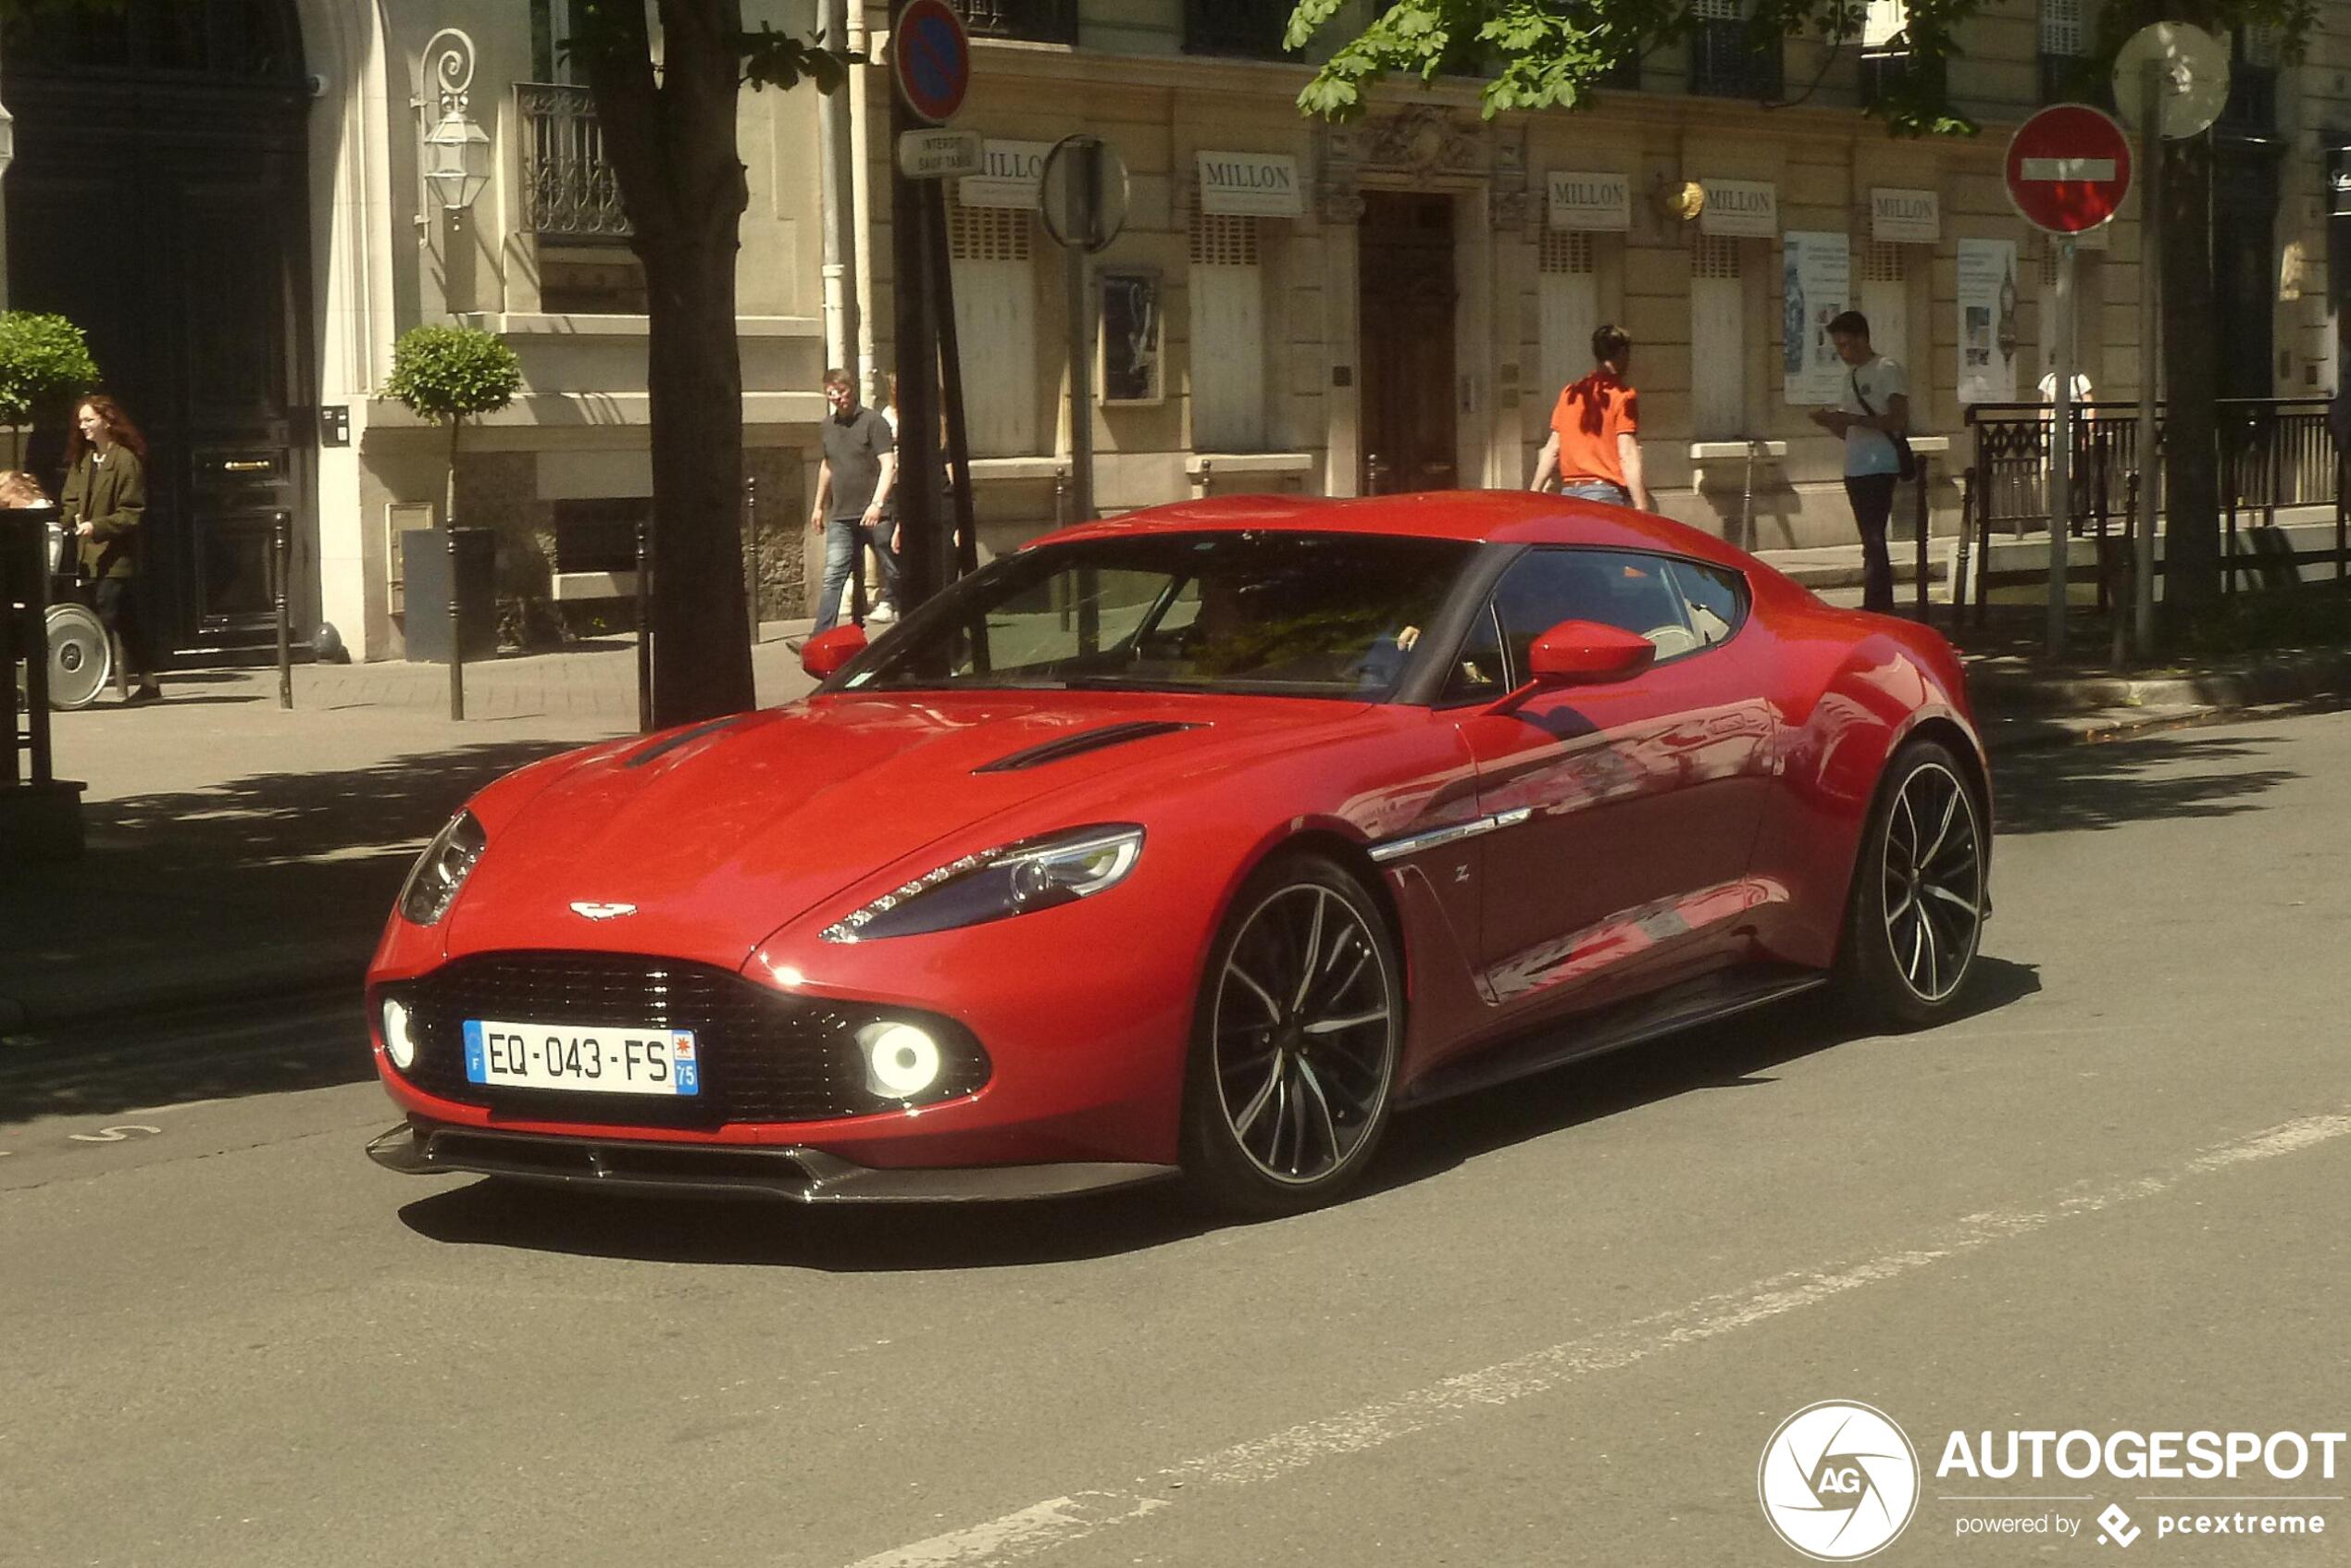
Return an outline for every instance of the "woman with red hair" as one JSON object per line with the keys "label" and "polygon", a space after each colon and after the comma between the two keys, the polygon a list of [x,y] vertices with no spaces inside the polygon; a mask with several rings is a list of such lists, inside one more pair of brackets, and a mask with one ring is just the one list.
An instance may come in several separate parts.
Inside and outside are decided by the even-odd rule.
{"label": "woman with red hair", "polygon": [[134,585],[146,498],[143,467],[147,443],[116,401],[95,394],[81,401],[68,448],[68,471],[60,497],[61,516],[78,536],[81,575],[92,583],[95,611],[120,645],[126,671],[138,679],[126,703],[138,703],[161,700],[154,662],[137,605]]}

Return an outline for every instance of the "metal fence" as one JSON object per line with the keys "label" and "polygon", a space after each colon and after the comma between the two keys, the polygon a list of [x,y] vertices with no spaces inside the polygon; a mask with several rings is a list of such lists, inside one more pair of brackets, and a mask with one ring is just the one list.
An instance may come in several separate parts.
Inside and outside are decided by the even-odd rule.
{"label": "metal fence", "polygon": [[603,243],[628,239],[632,233],[615,174],[604,155],[602,131],[589,88],[566,84],[516,83],[517,116],[522,129],[522,181],[525,228],[545,242]]}
{"label": "metal fence", "polygon": [[[2216,450],[2227,590],[2278,566],[2332,562],[2340,573],[2351,567],[2345,548],[2343,474],[2329,425],[2327,399],[2220,399],[2216,405]],[[1990,590],[2015,582],[2046,580],[2046,567],[2005,574],[1992,568],[1994,538],[2046,532],[2050,525],[2047,497],[2054,417],[2047,404],[1972,404],[1965,413],[1973,453],[1965,478],[1963,530],[1975,548],[1974,591],[1980,613]],[[2135,402],[2089,402],[2074,407],[2071,536],[2095,539],[2100,546],[2099,604],[2104,604],[2135,521],[2139,481],[2138,406]],[[2283,513],[2323,507],[2336,522],[2333,548],[2295,553],[2273,533],[2245,538],[2245,529],[2275,529]],[[2158,452],[2164,441],[2163,410],[2158,409]]]}
{"label": "metal fence", "polygon": [[1077,43],[1078,19],[1076,0],[955,0],[970,32],[979,36],[1067,44]]}

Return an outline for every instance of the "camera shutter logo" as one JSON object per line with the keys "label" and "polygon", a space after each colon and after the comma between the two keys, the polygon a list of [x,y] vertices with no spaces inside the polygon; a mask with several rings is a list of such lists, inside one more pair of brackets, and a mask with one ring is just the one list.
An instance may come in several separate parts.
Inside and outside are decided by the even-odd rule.
{"label": "camera shutter logo", "polygon": [[1843,1401],[1822,1401],[1801,1410],[1783,1423],[1767,1444],[1759,1471],[1759,1493],[1765,1516],[1783,1541],[1815,1561],[1840,1562],[1867,1558],[1896,1539],[1911,1520],[1919,1497],[1920,1466],[1914,1449],[1897,1423],[1870,1406]]}

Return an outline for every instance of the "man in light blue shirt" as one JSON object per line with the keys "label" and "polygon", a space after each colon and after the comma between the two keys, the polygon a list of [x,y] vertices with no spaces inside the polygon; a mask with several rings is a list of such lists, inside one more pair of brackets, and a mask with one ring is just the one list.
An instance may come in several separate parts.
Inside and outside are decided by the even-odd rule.
{"label": "man in light blue shirt", "polygon": [[1871,345],[1867,317],[1858,311],[1846,311],[1828,324],[1829,336],[1848,373],[1837,407],[1813,411],[1811,419],[1845,441],[1845,484],[1864,550],[1864,609],[1885,613],[1894,610],[1894,585],[1886,538],[1896,485],[1902,465],[1896,439],[1906,435],[1909,420],[1906,374],[1899,364],[1877,355]]}

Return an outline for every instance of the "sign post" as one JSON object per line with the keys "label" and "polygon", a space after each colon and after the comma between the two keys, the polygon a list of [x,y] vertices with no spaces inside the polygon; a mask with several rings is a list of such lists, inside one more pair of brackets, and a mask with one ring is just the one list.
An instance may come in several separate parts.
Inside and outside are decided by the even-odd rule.
{"label": "sign post", "polygon": [[2068,572],[2071,512],[2072,384],[2076,370],[2073,283],[2077,235],[2112,220],[2131,188],[2133,168],[2129,141],[2115,120],[2087,106],[2060,104],[2037,112],[2012,136],[2006,157],[2006,184],[2013,205],[2027,221],[2056,237],[2059,262],[2054,333],[2058,347],[2050,452],[2050,530],[2047,650],[2054,656],[2063,652],[2069,595]]}
{"label": "sign post", "polygon": [[1071,467],[1074,518],[1088,521],[1095,516],[1092,423],[1092,317],[1086,257],[1107,247],[1125,225],[1127,201],[1127,173],[1119,154],[1098,137],[1079,132],[1056,143],[1045,161],[1039,198],[1040,215],[1051,237],[1063,247],[1070,370]]}
{"label": "sign post", "polygon": [[891,174],[899,414],[899,514],[902,609],[913,609],[942,588],[953,575],[951,531],[946,526],[940,449],[942,319],[952,318],[952,280],[939,257],[945,249],[945,202],[939,177],[975,162],[973,140],[938,131],[961,108],[970,82],[971,53],[961,18],[948,0],[891,0],[889,68],[897,88],[891,118],[900,158]]}

